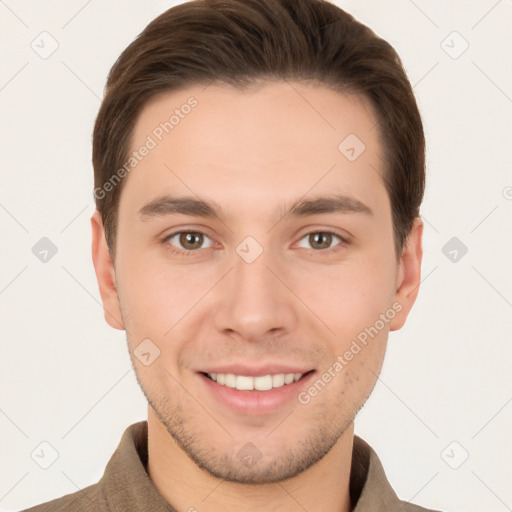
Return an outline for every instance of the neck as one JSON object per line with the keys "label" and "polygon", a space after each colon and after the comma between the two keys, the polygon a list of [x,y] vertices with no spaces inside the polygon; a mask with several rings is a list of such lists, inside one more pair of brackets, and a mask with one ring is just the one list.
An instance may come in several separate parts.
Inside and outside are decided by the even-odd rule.
{"label": "neck", "polygon": [[318,462],[297,476],[280,482],[257,485],[247,485],[225,481],[211,475],[196,465],[175,441],[155,414],[151,407],[148,407],[148,472],[153,483],[165,500],[179,512],[227,512],[239,510],[250,512],[268,511],[270,503],[274,512],[295,512],[300,509],[310,512],[349,512],[351,508],[349,491],[353,438],[353,423],[346,430],[331,450]]}

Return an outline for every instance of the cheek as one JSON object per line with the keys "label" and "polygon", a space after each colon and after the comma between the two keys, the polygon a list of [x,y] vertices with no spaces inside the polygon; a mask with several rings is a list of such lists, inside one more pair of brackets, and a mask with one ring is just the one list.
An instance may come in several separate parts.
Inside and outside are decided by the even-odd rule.
{"label": "cheek", "polygon": [[191,266],[175,267],[132,253],[132,257],[125,257],[123,261],[119,261],[118,274],[119,287],[118,291],[130,352],[136,356],[139,344],[148,338],[157,348],[152,348],[150,352],[158,352],[158,357],[147,367],[135,358],[133,363],[138,366],[141,379],[148,382],[165,381],[173,383],[172,376],[178,377],[180,369],[180,358],[185,347],[185,340],[193,338],[195,320],[200,310],[200,300],[210,286],[213,277],[190,270]]}
{"label": "cheek", "polygon": [[374,324],[381,314],[385,312],[391,305],[394,294],[394,268],[380,261],[370,260],[366,262],[361,260],[341,265],[322,268],[318,267],[308,272],[303,272],[297,279],[297,289],[301,290],[299,294],[311,308],[338,335],[347,334],[352,336],[356,335],[357,331]]}
{"label": "cheek", "polygon": [[162,336],[185,315],[205,292],[205,288],[211,280],[206,276],[201,276],[197,267],[192,271],[190,266],[174,266],[143,254],[137,256],[133,254],[119,262],[117,273],[121,285],[118,291],[123,310],[133,324],[146,327]]}

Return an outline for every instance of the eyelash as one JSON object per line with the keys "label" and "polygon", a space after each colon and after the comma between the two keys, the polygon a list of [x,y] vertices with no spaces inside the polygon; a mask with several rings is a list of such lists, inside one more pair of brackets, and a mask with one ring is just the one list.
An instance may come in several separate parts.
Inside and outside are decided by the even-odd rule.
{"label": "eyelash", "polygon": [[[200,234],[210,238],[204,233],[200,231],[188,230],[184,230],[180,231],[176,231],[166,236],[162,241],[166,249],[174,255],[190,257],[196,256],[196,253],[201,249],[189,250],[178,249],[170,244],[169,240],[175,236],[181,234]],[[338,233],[328,229],[326,230],[311,231],[305,234],[299,239],[301,240],[304,238],[313,234],[328,234],[333,235],[339,238],[341,242],[331,248],[321,250],[309,249],[315,253],[328,254],[333,254],[343,249],[351,243],[349,241]]]}

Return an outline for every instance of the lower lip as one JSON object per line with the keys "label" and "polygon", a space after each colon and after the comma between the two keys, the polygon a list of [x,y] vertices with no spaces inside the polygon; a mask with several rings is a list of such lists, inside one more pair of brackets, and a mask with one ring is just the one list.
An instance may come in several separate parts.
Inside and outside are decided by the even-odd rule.
{"label": "lower lip", "polygon": [[219,402],[228,407],[233,411],[242,414],[255,416],[270,413],[290,402],[296,398],[300,392],[309,383],[316,371],[311,371],[302,376],[298,381],[276,388],[265,391],[251,390],[240,390],[219,384],[201,373],[198,374],[201,380],[209,391],[215,398]]}

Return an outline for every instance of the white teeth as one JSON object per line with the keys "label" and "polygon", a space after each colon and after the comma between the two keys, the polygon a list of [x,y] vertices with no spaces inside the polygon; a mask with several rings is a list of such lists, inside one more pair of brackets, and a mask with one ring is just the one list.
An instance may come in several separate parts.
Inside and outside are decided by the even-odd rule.
{"label": "white teeth", "polygon": [[219,384],[238,390],[252,390],[265,391],[274,388],[278,388],[296,381],[300,379],[303,374],[299,373],[282,374],[268,375],[255,377],[230,374],[211,373],[207,375]]}
{"label": "white teeth", "polygon": [[252,377],[244,376],[237,376],[234,385],[230,386],[227,383],[225,384],[229,387],[235,388],[239,390],[253,390],[254,388],[254,380]]}
{"label": "white teeth", "polygon": [[284,385],[285,381],[285,375],[283,374],[272,375],[272,386],[275,387],[280,387]]}
{"label": "white teeth", "polygon": [[236,377],[234,374],[226,374],[225,376],[224,385],[225,385],[232,388],[235,387]]}
{"label": "white teeth", "polygon": [[265,376],[254,377],[254,389],[261,391],[269,390],[272,389],[273,385],[273,378],[270,374]]}

